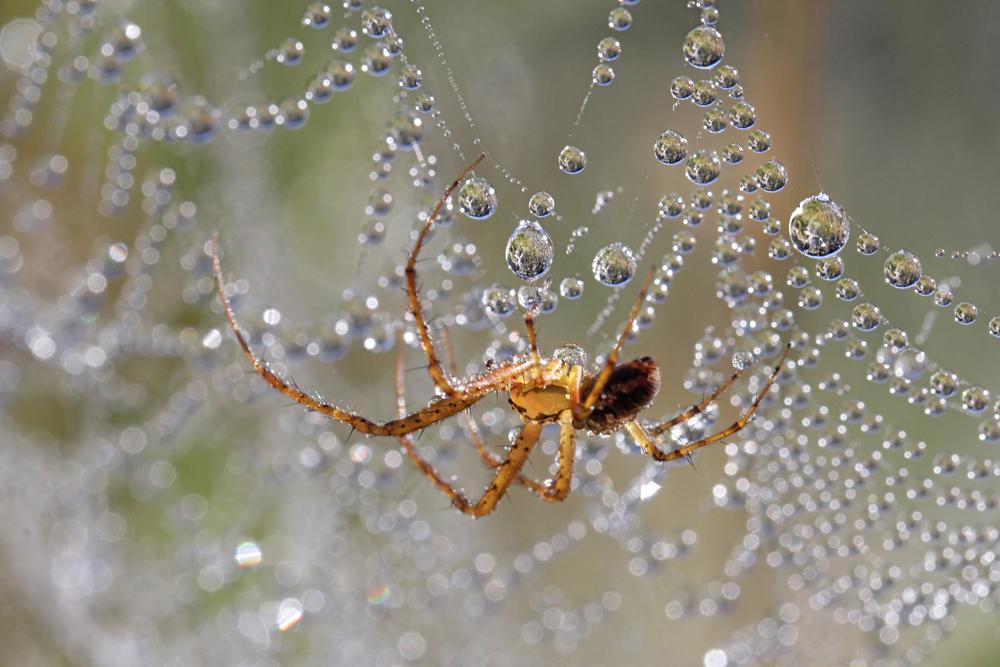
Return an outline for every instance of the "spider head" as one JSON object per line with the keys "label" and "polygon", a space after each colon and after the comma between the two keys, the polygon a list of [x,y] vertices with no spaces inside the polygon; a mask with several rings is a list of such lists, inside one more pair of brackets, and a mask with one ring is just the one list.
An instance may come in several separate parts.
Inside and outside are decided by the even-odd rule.
{"label": "spider head", "polygon": [[[660,376],[658,363],[649,356],[621,363],[616,366],[582,427],[594,432],[608,432],[614,430],[634,417],[652,402],[660,388]],[[583,385],[581,393],[586,396],[595,378],[591,378]]]}

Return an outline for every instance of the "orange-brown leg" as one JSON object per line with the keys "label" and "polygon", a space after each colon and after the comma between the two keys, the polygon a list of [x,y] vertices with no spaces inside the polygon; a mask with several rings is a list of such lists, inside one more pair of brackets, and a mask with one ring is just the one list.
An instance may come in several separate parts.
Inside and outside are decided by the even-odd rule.
{"label": "orange-brown leg", "polygon": [[719,385],[713,393],[698,404],[694,404],[676,416],[670,419],[655,425],[648,426],[647,430],[649,434],[655,436],[663,433],[676,425],[687,421],[703,412],[709,404],[713,402],[727,390],[743,373],[738,371],[734,373],[725,381]]}
{"label": "orange-brown leg", "polygon": [[728,427],[717,433],[685,445],[669,452],[664,452],[658,448],[654,439],[639,423],[633,420],[626,425],[626,429],[647,455],[658,461],[671,461],[686,457],[696,450],[722,440],[744,429],[749,423],[773,384],[783,365],[791,346],[787,345],[765,384],[758,393],[749,409],[738,419]]}
{"label": "orange-brown leg", "polygon": [[[480,457],[490,469],[495,469],[503,463],[503,458],[491,451],[487,446],[484,437],[474,416],[468,412],[457,415],[460,423],[472,441]],[[404,381],[402,369],[401,345],[400,354],[397,358],[397,376],[396,380],[397,402],[402,405],[400,414],[405,414],[404,389]],[[455,361],[450,336],[446,327],[441,329],[445,360],[453,374],[455,371]],[[519,474],[517,479],[518,483],[540,496],[548,492],[548,488],[543,484]]]}
{"label": "orange-brown leg", "polygon": [[632,328],[634,323],[640,312],[655,272],[651,270],[647,276],[630,312],[624,327],[615,344],[607,355],[604,365],[598,374],[590,391],[579,406],[574,415],[578,420],[583,420],[594,406],[615,367],[624,343]]}
{"label": "orange-brown leg", "polygon": [[536,386],[541,386],[543,381],[542,374],[542,363],[537,340],[537,332],[534,323],[534,315],[530,310],[525,313],[524,317],[533,368],[533,373]]}
{"label": "orange-brown leg", "polygon": [[312,396],[291,385],[260,361],[252,350],[244,333],[238,323],[226,293],[217,246],[217,240],[213,238],[211,245],[212,258],[217,290],[234,336],[256,373],[275,389],[308,409],[321,413],[333,419],[350,425],[358,431],[368,435],[381,436],[397,436],[413,432],[449,417],[471,406],[485,395],[487,391],[464,391],[436,401],[416,413],[385,423],[379,423],[334,406]]}
{"label": "orange-brown leg", "polygon": [[458,393],[450,381],[436,354],[423,313],[417,286],[416,262],[426,240],[427,235],[438,217],[448,198],[461,183],[478,165],[486,157],[483,153],[465,168],[462,173],[446,190],[435,206],[419,233],[409,253],[405,271],[409,309],[413,316],[420,342],[428,363],[428,372],[437,390],[447,396],[452,396]]}

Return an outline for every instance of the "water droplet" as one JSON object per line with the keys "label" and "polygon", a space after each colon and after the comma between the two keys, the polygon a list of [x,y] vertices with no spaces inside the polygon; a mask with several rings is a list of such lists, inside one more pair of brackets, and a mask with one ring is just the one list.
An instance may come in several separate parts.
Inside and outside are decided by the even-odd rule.
{"label": "water droplet", "polygon": [[653,149],[654,157],[661,163],[665,165],[673,165],[682,161],[687,155],[687,147],[688,143],[686,138],[678,132],[668,129],[661,134],[654,144]]}
{"label": "water droplet", "polygon": [[720,133],[726,129],[727,125],[727,118],[724,112],[718,108],[708,109],[704,115],[702,127],[708,132],[715,134]]}
{"label": "water droplet", "polygon": [[671,193],[660,198],[658,205],[660,215],[669,218],[677,218],[683,213],[684,207],[684,201],[682,196],[676,193]]}
{"label": "water droplet", "polygon": [[632,25],[632,17],[630,12],[626,9],[622,7],[617,7],[609,12],[608,24],[611,29],[618,31],[625,31]]}
{"label": "water droplet", "polygon": [[822,292],[816,286],[807,286],[801,292],[798,299],[798,306],[806,310],[815,310],[822,305]]}
{"label": "water droplet", "polygon": [[751,128],[756,122],[756,111],[754,107],[745,101],[739,101],[734,104],[730,110],[729,117],[729,121],[734,128],[744,130]]}
{"label": "water droplet", "polygon": [[769,192],[777,192],[784,188],[787,183],[787,171],[783,164],[778,161],[773,159],[769,159],[758,167],[755,174],[757,182],[764,191]]}
{"label": "water droplet", "polygon": [[516,296],[514,290],[500,285],[494,285],[484,290],[482,296],[482,305],[488,310],[501,317],[505,317],[511,314],[514,309]]}
{"label": "water droplet", "polygon": [[558,164],[561,171],[568,174],[576,174],[582,172],[586,166],[587,162],[585,153],[580,149],[574,146],[567,145],[561,151],[558,157]]}
{"label": "water droplet", "polygon": [[728,164],[738,164],[744,160],[744,150],[740,144],[732,143],[724,147],[722,151],[722,159]]}
{"label": "water droplet", "polygon": [[725,45],[721,33],[714,28],[706,26],[698,26],[689,32],[685,38],[683,45],[683,54],[685,59],[691,66],[701,69],[710,69],[721,61],[725,52]]}
{"label": "water droplet", "polygon": [[954,308],[954,318],[957,323],[965,325],[969,325],[974,323],[978,316],[978,307],[969,302],[961,302]]}
{"label": "water droplet", "polygon": [[399,86],[405,90],[414,91],[421,87],[423,80],[423,75],[421,71],[416,65],[410,64],[406,64],[401,68],[399,76]]}
{"label": "water droplet", "polygon": [[696,105],[700,107],[706,108],[713,105],[717,101],[716,87],[714,82],[710,80],[703,80],[694,84],[691,97],[692,102]]}
{"label": "water droplet", "polygon": [[615,75],[614,69],[609,65],[605,63],[600,63],[593,68],[592,75],[592,79],[593,83],[599,86],[608,86],[614,81]]}
{"label": "water droplet", "polygon": [[688,158],[685,170],[685,173],[689,180],[697,185],[707,185],[716,181],[721,173],[721,162],[717,154],[714,152],[703,150],[694,153]]}
{"label": "water droplet", "polygon": [[332,16],[332,12],[331,8],[327,3],[319,1],[313,1],[307,7],[302,19],[303,26],[311,27],[315,29],[322,29],[328,25]]}
{"label": "water droplet", "polygon": [[817,276],[824,280],[829,281],[836,280],[841,277],[845,269],[843,259],[838,256],[834,256],[818,261],[816,265],[816,272]]}
{"label": "water droplet", "polygon": [[365,49],[361,59],[362,64],[361,67],[362,71],[374,77],[381,77],[388,73],[391,66],[392,60],[391,56],[383,43],[379,42]]}
{"label": "water droplet", "polygon": [[906,250],[899,250],[891,255],[886,261],[884,267],[884,274],[886,282],[893,287],[904,289],[912,287],[918,280],[922,274],[922,269],[920,261],[914,254]]}
{"label": "water droplet", "polygon": [[928,365],[928,359],[926,353],[915,348],[906,348],[901,351],[893,363],[893,374],[898,377],[913,381],[920,378],[926,372]]}
{"label": "water droplet", "polygon": [[488,218],[496,211],[498,204],[497,196],[493,187],[485,178],[477,177],[469,177],[462,186],[459,192],[459,207],[462,213],[471,219],[480,220]]}
{"label": "water droplet", "polygon": [[544,290],[539,287],[531,285],[525,285],[518,288],[517,293],[517,302],[522,309],[529,312],[536,313],[541,311],[545,298]]}
{"label": "water droplet", "polygon": [[632,279],[638,266],[633,253],[628,247],[618,241],[601,248],[595,255],[592,264],[593,275],[598,282],[608,286],[617,286],[624,285]]}
{"label": "water droplet", "polygon": [[862,232],[859,236],[857,242],[857,249],[858,253],[864,256],[869,256],[877,253],[880,247],[880,241],[878,237],[868,232]]}
{"label": "water droplet", "polygon": [[670,88],[671,95],[678,100],[685,100],[691,97],[693,93],[695,84],[691,78],[686,76],[679,76],[673,79]]}
{"label": "water droplet", "polygon": [[841,251],[849,238],[850,230],[849,220],[843,208],[824,194],[803,199],[792,213],[789,222],[789,234],[794,247],[802,254],[815,259],[819,259],[836,255]]}
{"label": "water droplet", "polygon": [[335,33],[331,44],[331,48],[336,51],[343,53],[352,53],[356,48],[358,43],[358,39],[356,31],[345,28],[340,29]]}
{"label": "water droplet", "polygon": [[750,368],[753,364],[755,360],[753,352],[745,350],[743,351],[739,351],[733,354],[731,362],[734,369],[738,371],[744,371]]}
{"label": "water droplet", "polygon": [[860,296],[861,292],[860,287],[857,281],[851,278],[843,278],[837,281],[836,290],[836,294],[839,299],[846,302],[852,301]]}
{"label": "water droplet", "polygon": [[506,246],[506,259],[508,266],[513,273],[523,280],[532,282],[547,273],[552,264],[554,257],[554,250],[552,241],[548,234],[536,221],[522,221],[510,236]]}
{"label": "water droplet", "polygon": [[851,319],[854,326],[858,329],[866,332],[874,330],[881,324],[883,320],[881,312],[879,308],[873,304],[865,302],[858,305],[853,309]]}
{"label": "water droplet", "polygon": [[541,191],[532,195],[529,200],[528,207],[531,214],[536,217],[541,218],[550,216],[554,211],[555,205],[555,201],[552,195],[545,191]]}
{"label": "water droplet", "polygon": [[914,291],[921,296],[931,296],[937,290],[937,282],[933,277],[926,275],[922,275],[918,280],[914,287]]}
{"label": "water droplet", "polygon": [[997,338],[1000,338],[1000,315],[992,317],[988,324],[988,329],[990,334]]}
{"label": "water droplet", "polygon": [[609,36],[602,39],[597,46],[598,58],[603,62],[611,62],[617,60],[621,54],[621,44],[618,39]]}
{"label": "water droplet", "polygon": [[714,75],[714,80],[720,89],[731,90],[739,84],[739,74],[736,68],[730,65],[723,65],[718,68]]}
{"label": "water droplet", "polygon": [[755,129],[748,134],[747,142],[750,149],[751,150],[757,153],[763,153],[767,151],[771,148],[771,138],[770,134],[763,130]]}
{"label": "water droplet", "polygon": [[262,561],[262,552],[260,547],[256,542],[247,541],[239,544],[236,549],[234,556],[236,563],[243,568],[251,568],[260,565]]}
{"label": "water droplet", "polygon": [[940,307],[948,307],[953,301],[954,295],[950,287],[947,284],[938,286],[933,295],[934,304]]}
{"label": "water droplet", "polygon": [[974,414],[983,412],[989,406],[990,396],[989,391],[982,387],[978,386],[973,386],[964,390],[961,395],[962,406],[966,411]]}
{"label": "water droplet", "polygon": [[582,296],[584,288],[584,282],[580,279],[576,277],[567,277],[562,280],[560,284],[560,294],[565,298],[572,300],[576,300]]}
{"label": "water droplet", "polygon": [[379,39],[389,34],[392,30],[392,15],[390,11],[380,7],[373,7],[362,12],[361,21],[363,33],[372,38]]}
{"label": "water droplet", "polygon": [[574,344],[567,344],[557,348],[553,352],[554,357],[569,365],[574,366],[586,367],[588,360],[588,356],[585,350],[581,346]]}

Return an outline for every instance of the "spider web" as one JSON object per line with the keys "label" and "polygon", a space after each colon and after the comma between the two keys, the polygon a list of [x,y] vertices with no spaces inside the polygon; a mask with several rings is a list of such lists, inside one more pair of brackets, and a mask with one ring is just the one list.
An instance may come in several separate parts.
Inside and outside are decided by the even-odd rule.
{"label": "spider web", "polygon": [[[997,574],[997,466],[989,447],[1000,441],[993,284],[999,264],[990,236],[985,142],[972,142],[953,126],[976,123],[939,101],[959,94],[926,81],[988,79],[985,34],[996,19],[987,9],[805,8],[790,2],[718,7],[725,57],[710,71],[686,66],[680,45],[716,9],[672,3],[494,3],[475,7],[400,1],[348,9],[314,3],[296,8],[226,2],[120,7],[51,0],[36,7],[3,9],[0,142],[0,285],[2,472],[3,637],[14,662],[89,664],[400,664],[660,663],[695,664],[911,664],[957,656],[966,665],[991,654]],[[652,354],[664,369],[664,389],[644,418],[667,418],[710,391],[737,366],[751,365],[737,386],[701,417],[669,433],[676,444],[722,428],[748,406],[784,341],[794,343],[791,359],[750,428],[675,469],[652,464],[625,437],[581,437],[573,494],[561,505],[543,505],[517,488],[491,517],[475,522],[454,512],[390,442],[349,436],[349,429],[287,406],[245,368],[215,303],[206,243],[219,230],[242,317],[257,351],[297,383],[378,418],[391,416],[395,332],[405,331],[409,405],[432,396],[400,287],[405,248],[443,186],[482,150],[500,206],[487,221],[469,220],[454,203],[418,269],[437,338],[448,328],[463,373],[524,349],[516,305],[540,302],[543,353],[572,340],[597,357],[611,345],[639,281],[612,288],[595,280],[590,261],[610,243],[623,243],[636,258],[636,273],[657,266],[656,288],[626,355]],[[792,248],[787,223],[798,202],[824,190],[853,217],[841,261],[817,262]],[[538,220],[552,241],[551,270],[526,284],[509,272],[503,248],[539,190],[553,194],[556,214]],[[489,477],[457,421],[425,432],[419,448],[471,494]],[[724,65],[737,67],[742,96],[713,84],[715,102],[703,108],[668,92],[676,76],[713,81]],[[684,175],[695,151],[723,154],[734,141],[744,157],[703,188]],[[502,396],[473,411],[497,452],[516,424]],[[935,284],[926,297],[885,284],[886,261],[904,274],[910,250]],[[773,146],[756,154],[729,114],[747,101]],[[687,156],[671,167],[653,159],[653,142],[667,129],[687,138]],[[610,35],[622,44],[610,86],[596,85],[597,43]],[[556,158],[567,144],[586,152],[587,168],[562,174]],[[530,474],[544,479],[558,442],[547,430]],[[759,185],[774,176],[771,158],[785,167],[789,184],[768,194]],[[969,70],[959,75],[946,66],[960,39]],[[856,251],[864,231],[882,238],[876,250]],[[578,301],[560,288],[577,277],[585,287]],[[670,192],[683,202],[678,216],[664,213]],[[707,131],[718,109],[727,129]]]}

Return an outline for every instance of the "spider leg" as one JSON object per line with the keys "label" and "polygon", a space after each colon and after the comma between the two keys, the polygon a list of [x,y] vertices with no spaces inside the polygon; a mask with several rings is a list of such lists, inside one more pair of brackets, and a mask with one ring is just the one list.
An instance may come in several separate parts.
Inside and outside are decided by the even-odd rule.
{"label": "spider leg", "polygon": [[580,420],[584,419],[596,403],[613,371],[619,357],[621,349],[638,316],[654,275],[654,270],[650,270],[633,305],[624,327],[615,344],[607,355],[604,365],[598,374],[590,391],[574,413],[574,417]]}
{"label": "spider leg", "polygon": [[560,437],[558,455],[558,469],[556,477],[545,490],[545,494],[538,494],[542,499],[551,502],[561,502],[568,496],[571,487],[576,448],[576,431],[573,425],[572,411],[566,409],[559,415]]}
{"label": "spider leg", "polygon": [[712,394],[697,404],[691,406],[671,419],[647,427],[649,434],[653,436],[659,435],[663,433],[676,425],[687,421],[703,412],[709,404],[713,402],[727,390],[742,374],[742,372],[734,372],[727,380],[720,384]]}
{"label": "spider leg", "polygon": [[473,504],[461,496],[454,499],[456,508],[463,512],[477,517],[484,516],[492,512],[509,487],[518,477],[531,452],[539,440],[543,427],[541,423],[529,421],[524,423],[515,441],[508,452],[506,457],[496,470],[494,478],[477,502]]}
{"label": "spider leg", "polygon": [[537,332],[534,323],[534,315],[529,309],[524,316],[525,326],[526,326],[534,377],[536,386],[541,386],[543,381],[541,356],[539,351],[537,339]]}
{"label": "spider leg", "polygon": [[367,435],[380,436],[398,436],[418,430],[447,418],[470,406],[482,398],[488,392],[480,390],[453,392],[454,395],[433,402],[418,412],[384,423],[378,423],[327,403],[306,393],[289,383],[260,361],[251,348],[246,336],[236,318],[226,293],[216,239],[212,238],[211,253],[217,290],[230,326],[236,339],[255,372],[272,387],[297,403],[307,408],[349,425],[354,429]]}
{"label": "spider leg", "polygon": [[658,461],[670,461],[689,457],[691,453],[701,448],[722,440],[744,429],[751,420],[776,379],[791,348],[790,343],[785,349],[763,387],[758,393],[749,409],[738,419],[726,428],[716,433],[685,445],[670,452],[664,452],[658,448],[654,439],[637,421],[633,420],[626,424],[626,429],[647,455]]}
{"label": "spider leg", "polygon": [[435,351],[423,313],[418,292],[416,262],[426,240],[427,235],[438,217],[447,199],[460,184],[486,156],[482,154],[465,168],[461,174],[446,190],[435,206],[419,233],[409,253],[405,271],[408,302],[410,310],[413,315],[421,345],[428,362],[428,372],[436,388],[446,396],[452,396],[458,393],[449,380]]}
{"label": "spider leg", "polygon": [[[477,421],[471,413],[466,412],[458,415],[460,423],[473,442],[477,452],[488,468],[496,469],[503,463],[503,459],[488,448]],[[452,372],[455,373],[455,362],[450,335],[447,328],[442,328],[442,342],[444,349],[445,360]],[[547,492],[547,487],[542,483],[519,474],[517,481],[520,485],[524,486],[539,496]],[[405,414],[405,401],[403,397],[403,379],[399,374],[397,369],[397,402],[402,402],[401,414]]]}

